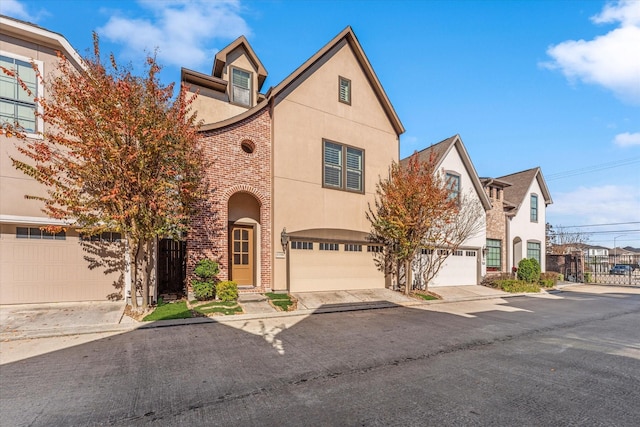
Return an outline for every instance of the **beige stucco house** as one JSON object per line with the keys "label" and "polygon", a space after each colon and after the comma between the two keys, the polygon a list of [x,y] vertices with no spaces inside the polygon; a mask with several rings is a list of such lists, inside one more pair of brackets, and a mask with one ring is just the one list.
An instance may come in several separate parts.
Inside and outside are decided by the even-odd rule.
{"label": "beige stucco house", "polygon": [[[83,242],[71,226],[56,234],[48,233],[41,228],[48,225],[68,225],[46,217],[41,211],[42,206],[39,201],[25,199],[25,195],[45,195],[45,189],[34,180],[12,167],[11,157],[20,158],[17,139],[0,133],[0,304],[97,300],[104,300],[117,291],[122,279],[120,271],[115,271],[105,274],[104,263],[106,259],[98,246],[103,242],[117,246],[118,234],[110,233]],[[61,52],[76,68],[81,69],[81,58],[63,36],[34,25],[0,15],[0,64],[7,69],[17,70],[21,78],[37,96],[47,96],[44,86],[37,79],[30,63],[34,62],[46,80],[56,73],[57,52]],[[29,138],[39,138],[44,124],[34,114],[37,105],[18,84],[16,79],[0,72],[0,122],[19,122],[28,132]]]}
{"label": "beige stucco house", "polygon": [[540,167],[530,169],[496,178],[482,178],[484,188],[492,203],[492,208],[487,214],[487,269],[488,273],[499,272],[511,272],[523,258],[534,258],[539,262],[542,271],[546,271],[546,249],[545,245],[546,221],[546,207],[553,202]]}
{"label": "beige stucco house", "polygon": [[199,217],[194,220],[187,240],[188,272],[204,257],[217,259],[221,266],[220,278],[235,280],[243,291],[286,290],[292,292],[385,287],[385,276],[375,267],[372,251],[377,250],[366,241],[370,226],[365,216],[368,204],[374,202],[375,185],[399,155],[399,135],[405,130],[352,29],[347,27],[277,85],[262,91],[267,71],[245,38],[241,37],[216,54],[211,75],[183,69],[182,79],[197,96],[194,107],[205,124],[201,129],[203,148],[209,164],[207,175],[211,195]]}
{"label": "beige stucco house", "polygon": [[[420,161],[430,161],[432,154],[436,165],[436,171],[453,191],[459,200],[465,200],[463,209],[468,208],[472,205],[477,205],[478,218],[475,229],[462,243],[454,248],[446,246],[441,246],[435,249],[424,249],[413,264],[414,285],[420,285],[424,279],[423,269],[432,257],[425,251],[435,250],[442,252],[446,258],[435,277],[427,283],[429,287],[446,286],[471,285],[479,284],[486,273],[485,257],[486,229],[486,212],[491,209],[491,204],[483,188],[474,166],[459,134],[455,135],[416,153]],[[409,158],[401,160],[401,165],[407,162]]]}

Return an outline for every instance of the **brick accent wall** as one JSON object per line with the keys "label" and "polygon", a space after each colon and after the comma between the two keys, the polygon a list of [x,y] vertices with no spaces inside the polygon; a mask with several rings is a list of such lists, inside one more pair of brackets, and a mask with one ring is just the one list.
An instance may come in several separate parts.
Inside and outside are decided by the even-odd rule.
{"label": "brick accent wall", "polygon": [[[239,192],[244,192],[253,196],[260,204],[260,213],[261,241],[256,244],[261,267],[256,290],[261,292],[271,288],[272,273],[271,256],[272,227],[271,214],[272,152],[270,111],[268,106],[246,119],[219,129],[203,132],[201,140],[207,170],[205,174],[208,186],[209,197],[202,205],[200,213],[193,218],[187,240],[187,280],[190,288],[195,264],[201,259],[206,257],[216,260],[220,266],[219,278],[226,281],[229,277],[228,203],[231,196]],[[248,153],[243,150],[241,144],[247,140],[255,147],[253,153]]]}
{"label": "brick accent wall", "polygon": [[[492,239],[501,240],[501,272],[506,272],[506,249],[508,242],[506,242],[506,230],[503,197],[504,191],[498,188],[485,186],[485,191],[491,202],[492,206],[491,210],[487,211],[486,216],[486,239]],[[489,271],[487,273],[489,274],[494,273]]]}

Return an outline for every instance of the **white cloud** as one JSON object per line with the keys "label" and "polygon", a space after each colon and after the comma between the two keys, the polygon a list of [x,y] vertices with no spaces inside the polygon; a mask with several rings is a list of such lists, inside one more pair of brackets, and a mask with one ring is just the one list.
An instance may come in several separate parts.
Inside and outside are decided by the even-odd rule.
{"label": "white cloud", "polygon": [[[557,192],[553,194],[554,203],[548,207],[549,222],[553,224],[561,223],[567,225],[630,222],[638,221],[638,212],[640,212],[640,187],[636,179],[626,177],[627,183],[623,185],[606,185],[590,187],[581,187],[569,192]],[[624,181],[625,177],[620,175],[619,180]],[[563,220],[558,222],[559,217]]]}
{"label": "white cloud", "polygon": [[640,145],[640,132],[635,133],[631,133],[625,132],[627,133],[622,133],[615,136],[614,141],[615,144],[621,147],[625,147],[637,145]]}
{"label": "white cloud", "polygon": [[553,62],[541,64],[550,69],[558,69],[572,82],[577,80],[585,83],[600,85],[614,92],[620,99],[633,104],[640,104],[640,1],[634,0],[622,0],[617,2],[606,4],[601,13],[591,18],[593,22],[599,24],[616,22],[619,26],[606,34],[587,41],[583,40],[569,40],[550,47],[547,51],[548,55],[552,57]]}
{"label": "white cloud", "polygon": [[207,0],[178,0],[156,1],[143,0],[138,3],[151,14],[152,19],[112,16],[107,23],[97,31],[99,35],[113,42],[125,45],[125,54],[131,58],[138,57],[144,51],[151,53],[157,48],[159,62],[163,64],[195,68],[212,62],[215,51],[208,46],[213,39],[233,39],[241,35],[250,35],[250,29],[240,14],[241,9],[240,2],[236,0],[211,1]]}
{"label": "white cloud", "polygon": [[28,21],[35,21],[34,17],[29,14],[23,4],[16,0],[3,0],[0,4],[0,14],[23,20]]}

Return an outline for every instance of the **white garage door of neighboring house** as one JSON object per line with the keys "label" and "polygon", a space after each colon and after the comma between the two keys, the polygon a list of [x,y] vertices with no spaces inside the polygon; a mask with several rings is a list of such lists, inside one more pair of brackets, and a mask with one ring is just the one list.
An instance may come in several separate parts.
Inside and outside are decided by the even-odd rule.
{"label": "white garage door of neighboring house", "polygon": [[107,300],[107,296],[117,291],[113,285],[119,275],[114,273],[105,276],[103,267],[89,268],[89,262],[84,258],[91,256],[81,247],[77,233],[68,232],[64,240],[16,238],[16,227],[3,225],[0,240],[0,304],[11,304]]}
{"label": "white garage door of neighboring house", "polygon": [[469,285],[474,285],[478,284],[478,262],[479,250],[460,250],[457,255],[450,255],[445,261],[437,275],[428,286],[446,286]]}
{"label": "white garage door of neighboring house", "polygon": [[[373,258],[373,254],[367,251],[367,245],[351,245],[347,247],[342,243],[294,242],[288,250],[289,261],[290,292],[332,291],[339,290],[385,288],[385,281],[383,273],[376,268]],[[312,243],[312,249],[309,248],[309,243]],[[303,243],[306,249],[301,248]],[[296,248],[299,243],[300,249]]]}

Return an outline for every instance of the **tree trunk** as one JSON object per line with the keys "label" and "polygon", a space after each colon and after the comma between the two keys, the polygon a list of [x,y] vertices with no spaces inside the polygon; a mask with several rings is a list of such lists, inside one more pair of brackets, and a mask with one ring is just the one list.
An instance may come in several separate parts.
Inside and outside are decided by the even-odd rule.
{"label": "tree trunk", "polygon": [[405,295],[409,295],[412,284],[411,259],[407,259],[406,261],[405,259]]}
{"label": "tree trunk", "polygon": [[149,240],[145,242],[145,248],[143,258],[145,263],[144,274],[144,279],[142,285],[142,291],[143,299],[142,306],[145,310],[148,306],[149,301],[150,285],[152,272],[154,265],[155,259],[153,255],[153,241]]}
{"label": "tree trunk", "polygon": [[138,306],[137,297],[137,290],[138,270],[137,265],[138,259],[137,255],[139,251],[139,243],[128,237],[127,241],[129,245],[130,257],[130,262],[129,266],[131,273],[131,282],[130,297],[131,305],[132,309],[137,310]]}

